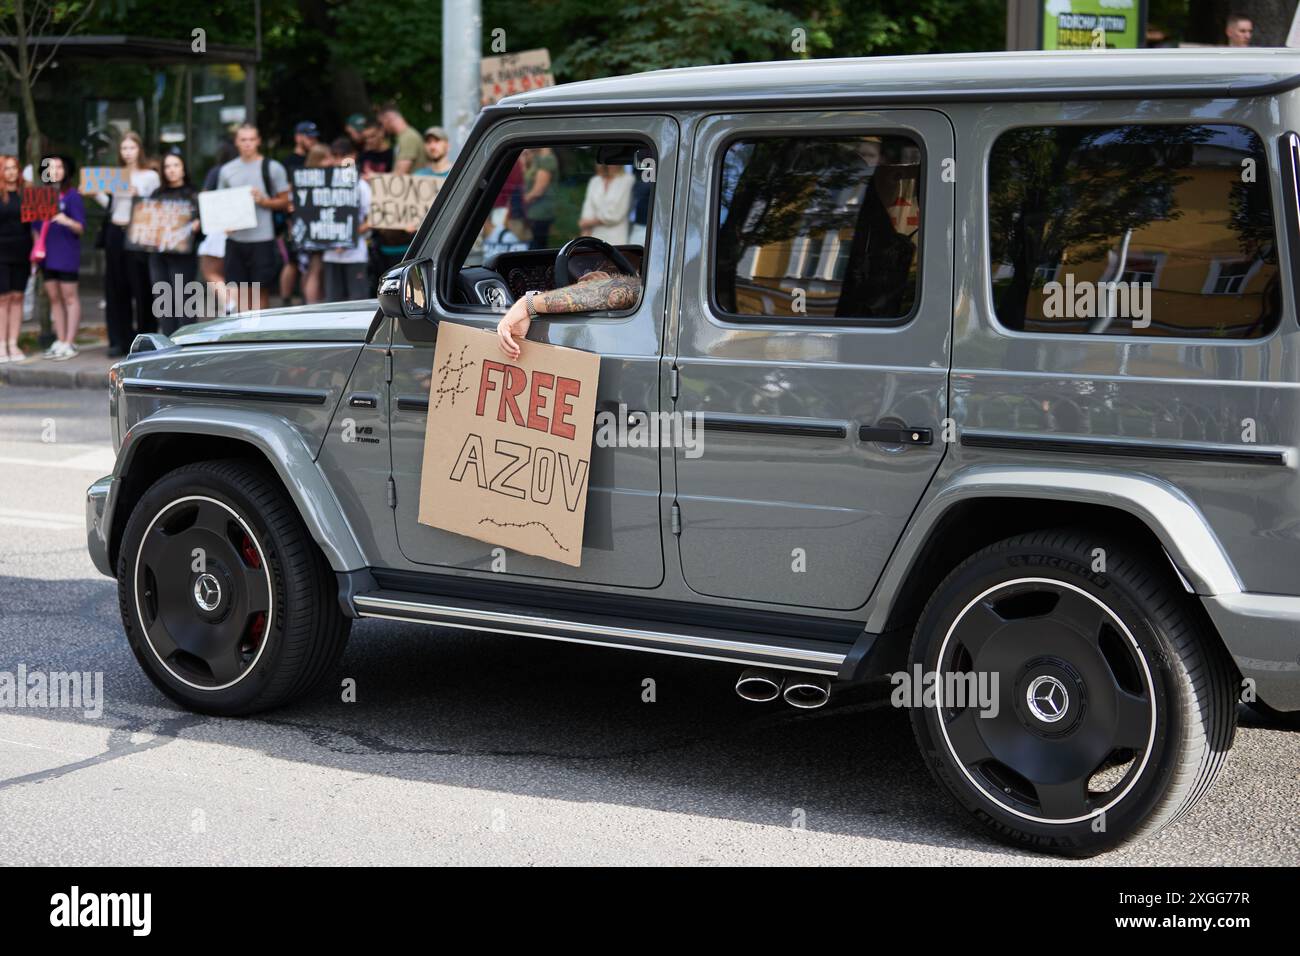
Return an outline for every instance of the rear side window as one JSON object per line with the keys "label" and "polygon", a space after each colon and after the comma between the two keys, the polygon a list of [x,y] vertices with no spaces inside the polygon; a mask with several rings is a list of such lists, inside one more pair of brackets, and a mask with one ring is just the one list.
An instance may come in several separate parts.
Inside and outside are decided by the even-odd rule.
{"label": "rear side window", "polygon": [[989,228],[993,298],[998,320],[1008,328],[1025,332],[1216,338],[1258,338],[1275,329],[1281,312],[1280,278],[1266,155],[1260,137],[1240,125],[1041,126],[1007,131],[995,143],[989,159]]}
{"label": "rear side window", "polygon": [[921,149],[913,139],[897,135],[766,137],[731,142],[721,161],[720,201],[715,220],[714,296],[718,310],[732,318],[815,324],[843,321],[894,325],[910,316],[917,298],[917,261],[921,224]]}

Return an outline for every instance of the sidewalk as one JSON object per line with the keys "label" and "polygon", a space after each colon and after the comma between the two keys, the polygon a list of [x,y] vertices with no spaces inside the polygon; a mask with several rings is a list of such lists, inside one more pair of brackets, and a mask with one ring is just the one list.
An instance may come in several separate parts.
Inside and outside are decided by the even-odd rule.
{"label": "sidewalk", "polygon": [[40,358],[42,350],[34,341],[40,329],[36,320],[24,321],[19,342],[30,357],[22,362],[0,364],[0,385],[69,388],[107,389],[109,368],[115,360],[107,356],[106,332],[101,304],[102,293],[97,283],[85,283],[90,287],[81,289],[83,321],[77,338],[78,356],[67,361],[53,361]]}
{"label": "sidewalk", "polygon": [[107,343],[102,341],[94,345],[78,344],[79,354],[74,358],[64,361],[54,361],[42,359],[39,352],[28,349],[33,356],[22,362],[0,364],[0,383],[10,386],[31,386],[42,387],[108,389],[108,370],[115,360],[107,357]]}

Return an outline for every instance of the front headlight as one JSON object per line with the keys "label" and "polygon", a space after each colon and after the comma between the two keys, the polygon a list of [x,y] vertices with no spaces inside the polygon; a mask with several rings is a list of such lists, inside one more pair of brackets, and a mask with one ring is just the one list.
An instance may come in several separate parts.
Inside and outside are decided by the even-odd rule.
{"label": "front headlight", "polygon": [[119,451],[121,446],[121,424],[119,402],[122,392],[124,373],[120,362],[110,368],[108,374],[109,396],[109,411],[114,452]]}

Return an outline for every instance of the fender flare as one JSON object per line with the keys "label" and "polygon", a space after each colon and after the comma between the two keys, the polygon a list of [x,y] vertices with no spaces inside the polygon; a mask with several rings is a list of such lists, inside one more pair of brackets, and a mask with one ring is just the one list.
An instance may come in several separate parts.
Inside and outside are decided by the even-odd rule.
{"label": "fender flare", "polygon": [[894,603],[923,548],[945,514],[958,503],[981,498],[1038,498],[1110,507],[1136,517],[1156,535],[1178,571],[1198,596],[1240,594],[1244,588],[1227,554],[1202,513],[1185,493],[1170,483],[1149,475],[1138,476],[1070,467],[1008,467],[1000,465],[974,465],[959,470],[942,482],[921,504],[868,602],[866,632],[883,633]]}
{"label": "fender flare", "polygon": [[[147,437],[160,434],[208,435],[242,441],[257,449],[278,475],[313,538],[321,548],[331,567],[335,572],[359,570],[368,566],[356,536],[335,494],[316,463],[310,449],[294,426],[285,419],[269,414],[225,407],[217,409],[188,405],[165,408],[133,425],[124,435],[113,472],[114,484],[118,485],[128,473],[135,454]],[[113,514],[104,515],[104,527],[112,527]]]}

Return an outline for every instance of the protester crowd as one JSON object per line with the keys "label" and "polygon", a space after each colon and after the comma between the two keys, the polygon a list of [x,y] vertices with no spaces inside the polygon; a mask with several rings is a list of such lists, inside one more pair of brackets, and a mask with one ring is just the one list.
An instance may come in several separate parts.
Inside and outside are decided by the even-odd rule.
{"label": "protester crowd", "polygon": [[[104,309],[110,357],[123,355],[138,332],[172,333],[179,325],[247,308],[372,298],[380,275],[404,258],[414,232],[371,227],[372,178],[388,173],[445,179],[453,165],[448,136],[437,126],[418,132],[391,103],[372,115],[353,114],[342,124],[346,134],[326,144],[316,123],[303,120],[294,128],[292,149],[282,161],[264,155],[261,133],[253,124],[241,124],[221,145],[200,183],[192,174],[181,150],[175,148],[155,159],[135,131],[120,136],[115,164],[126,189],[81,192],[76,161],[68,155],[45,155],[36,174],[12,156],[0,156],[0,363],[28,358],[18,345],[24,295],[35,275],[42,277],[55,339],[41,357],[59,361],[75,356],[81,309],[79,289],[88,201],[102,208],[104,219],[92,242],[104,255]],[[552,149],[525,149],[511,171],[479,238],[485,258],[506,251],[548,247],[558,212],[559,165]],[[355,170],[357,228],[352,242],[334,248],[295,242],[291,224],[295,170],[349,166]],[[598,165],[587,186],[577,224],[579,231],[618,244],[643,241],[649,192],[628,167]],[[135,199],[165,199],[188,205],[190,240],[161,251],[143,251],[128,240]],[[255,226],[203,233],[200,194],[247,186],[255,208]],[[22,222],[23,190],[35,184],[58,189],[57,213],[47,219]],[[202,315],[171,307],[184,297],[155,295],[158,284],[205,291]],[[233,289],[254,297],[235,302]]]}
{"label": "protester crowd", "polygon": [[[83,268],[83,240],[88,228],[87,202],[101,207],[105,217],[92,242],[104,255],[104,314],[110,357],[123,355],[137,333],[160,331],[167,335],[183,323],[219,315],[237,308],[362,299],[373,296],[379,274],[403,258],[413,232],[370,229],[371,177],[385,172],[445,178],[452,167],[448,139],[440,127],[431,127],[421,136],[391,104],[370,118],[357,113],[343,124],[347,134],[325,145],[316,124],[306,120],[295,127],[293,151],[282,162],[263,155],[260,131],[246,123],[220,144],[214,162],[197,186],[179,148],[154,158],[137,132],[127,131],[120,137],[116,159],[129,190],[81,191],[77,163],[72,156],[50,153],[42,157],[39,170],[21,167],[17,156],[0,155],[0,364],[30,358],[18,345],[26,294],[31,294],[35,277],[41,277],[55,340],[40,356],[54,361],[73,358],[82,317],[79,281]],[[357,169],[358,224],[353,242],[333,248],[297,248],[289,230],[294,169],[345,166]],[[126,241],[136,199],[168,199],[190,205],[191,240],[170,251],[142,251]],[[202,233],[199,193],[242,186],[251,187],[257,224],[250,228]],[[187,288],[200,282],[210,307],[200,316],[157,307],[156,285],[161,282]],[[23,222],[23,193],[34,186],[49,187],[57,194],[56,211],[47,218]],[[226,301],[233,288],[258,290],[251,302]]]}

